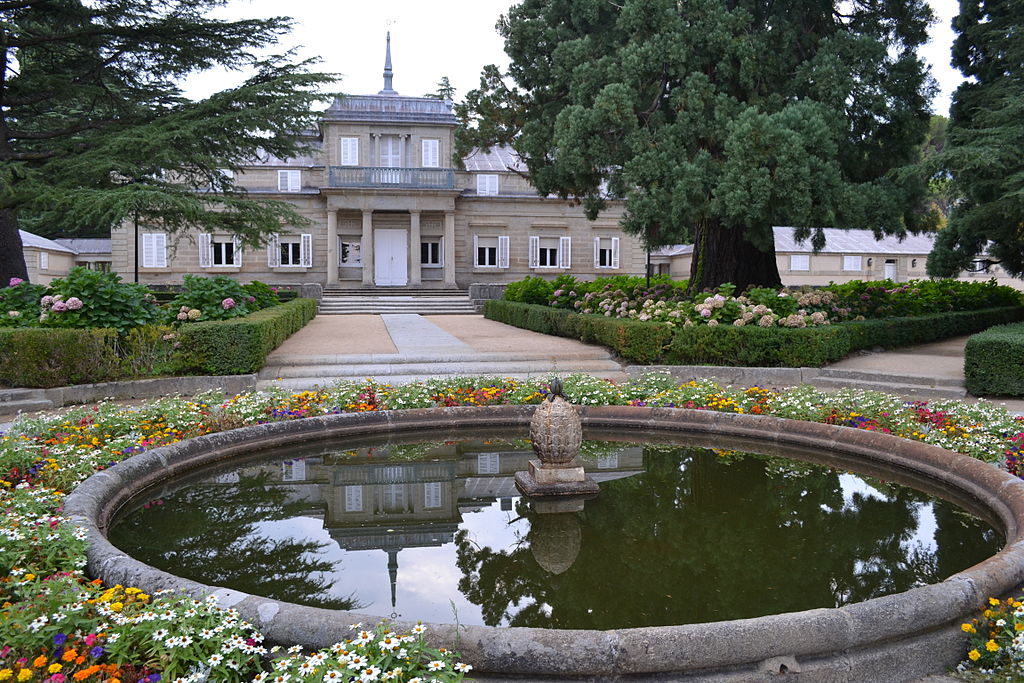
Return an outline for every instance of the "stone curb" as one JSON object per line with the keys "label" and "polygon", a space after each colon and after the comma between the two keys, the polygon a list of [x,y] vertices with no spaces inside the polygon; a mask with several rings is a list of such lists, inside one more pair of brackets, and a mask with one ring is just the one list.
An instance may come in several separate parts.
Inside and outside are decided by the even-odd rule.
{"label": "stone curb", "polygon": [[[430,630],[433,643],[456,649],[483,674],[528,676],[532,681],[548,677],[589,677],[600,681],[636,674],[662,680],[694,677],[718,681],[772,680],[782,672],[800,673],[800,681],[902,681],[944,671],[962,658],[967,640],[958,625],[973,616],[988,597],[1006,594],[1024,579],[1024,482],[991,465],[925,444],[879,433],[779,418],[678,409],[621,407],[583,408],[585,427],[626,437],[655,438],[677,434],[697,435],[712,444],[757,442],[759,452],[799,452],[801,458],[828,462],[894,481],[914,481],[914,487],[945,496],[1004,530],[1008,545],[996,555],[937,584],[834,609],[820,609],[725,622],[599,631],[436,625]],[[378,621],[380,617],[301,606],[189,581],[140,563],[111,545],[103,533],[119,508],[149,485],[262,448],[341,437],[349,438],[407,432],[455,432],[527,426],[533,407],[502,407],[433,409],[335,415],[259,425],[205,436],[140,454],[87,479],[66,499],[65,512],[88,531],[88,573],[109,583],[137,586],[149,592],[163,588],[178,589],[196,597],[217,594],[223,606],[236,608],[273,642],[321,648],[353,636],[347,624]],[[407,631],[413,624],[397,622],[396,630]]]}

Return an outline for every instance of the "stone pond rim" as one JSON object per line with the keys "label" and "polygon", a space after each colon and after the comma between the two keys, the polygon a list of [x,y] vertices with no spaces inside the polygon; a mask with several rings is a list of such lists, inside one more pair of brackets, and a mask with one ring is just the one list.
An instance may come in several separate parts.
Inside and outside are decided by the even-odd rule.
{"label": "stone pond rim", "polygon": [[[967,641],[958,624],[973,617],[988,597],[1007,594],[1024,580],[1024,482],[987,463],[929,445],[876,432],[779,418],[683,409],[615,406],[581,408],[584,428],[642,441],[682,435],[747,442],[762,454],[798,450],[811,461],[820,451],[862,473],[892,479],[913,478],[915,488],[945,497],[996,526],[1005,535],[1006,545],[999,553],[938,583],[838,608],[824,608],[733,621],[596,631],[435,624],[430,629],[430,641],[458,650],[483,678],[508,676],[539,680],[556,678],[743,681],[774,680],[780,672],[799,673],[801,681],[903,681],[946,670],[962,659]],[[94,475],[77,487],[66,500],[65,513],[88,531],[88,573],[107,582],[140,587],[148,593],[162,588],[179,589],[197,598],[216,593],[222,606],[235,608],[272,642],[321,648],[352,636],[349,623],[378,621],[379,617],[297,605],[197,583],[142,564],[111,545],[104,532],[119,508],[147,487],[199,468],[265,449],[320,440],[415,433],[453,434],[465,430],[526,428],[534,406],[489,407],[424,409],[332,415],[264,424],[212,434],[143,452]],[[396,630],[407,631],[413,623],[398,621]]]}

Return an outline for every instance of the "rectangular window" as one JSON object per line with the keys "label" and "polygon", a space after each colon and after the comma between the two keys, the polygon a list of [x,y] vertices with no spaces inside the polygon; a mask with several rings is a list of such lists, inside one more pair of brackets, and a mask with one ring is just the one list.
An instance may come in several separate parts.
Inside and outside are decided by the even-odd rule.
{"label": "rectangular window", "polygon": [[597,457],[597,467],[600,469],[614,469],[618,467],[618,454],[616,453],[606,455],[601,455]]}
{"label": "rectangular window", "polygon": [[616,237],[594,237],[594,267],[615,269],[619,268],[619,249],[620,239]]}
{"label": "rectangular window", "polygon": [[305,463],[304,459],[294,459],[296,460],[285,461],[281,463],[282,475],[282,481],[288,482],[297,481],[304,481],[306,477],[305,470]]}
{"label": "rectangular window", "polygon": [[362,263],[361,258],[361,241],[340,241],[338,253],[339,255],[339,265],[349,267],[361,267]]}
{"label": "rectangular window", "polygon": [[48,253],[40,251],[39,254],[39,267],[41,270],[45,270],[49,268],[48,261]]}
{"label": "rectangular window", "polygon": [[477,177],[477,195],[497,195],[499,186],[498,183],[498,174],[479,174]]}
{"label": "rectangular window", "polygon": [[862,257],[858,255],[856,256],[851,256],[847,255],[843,257],[843,271],[862,271]]}
{"label": "rectangular window", "polygon": [[213,266],[235,266],[235,246],[233,241],[217,241],[215,240],[211,242],[211,262]]}
{"label": "rectangular window", "polygon": [[560,237],[530,236],[529,241],[530,256],[529,267],[534,268],[569,268],[571,264],[571,238],[567,236]]}
{"label": "rectangular window", "polygon": [[266,249],[266,264],[272,268],[282,266],[286,267],[290,266],[294,267],[309,268],[313,263],[313,236],[309,234],[286,234],[282,237],[275,233]]}
{"label": "rectangular window", "polygon": [[299,192],[301,189],[301,171],[297,170],[278,170],[278,191],[283,192]]}
{"label": "rectangular window", "polygon": [[497,453],[479,453],[477,461],[477,474],[498,474],[500,471],[500,455]]}
{"label": "rectangular window", "polygon": [[790,271],[809,271],[809,255],[803,254],[794,254],[790,256]]}
{"label": "rectangular window", "polygon": [[434,168],[439,167],[439,140],[435,139],[422,139],[422,167]]}
{"label": "rectangular window", "polygon": [[405,502],[406,497],[405,484],[387,484],[382,487],[382,495],[384,511],[390,513],[405,512],[406,507]]}
{"label": "rectangular window", "polygon": [[385,135],[380,137],[380,166],[390,168],[398,168],[402,167],[402,157],[401,153],[402,141],[400,137],[395,135]]}
{"label": "rectangular window", "polygon": [[217,236],[201,232],[198,236],[199,264],[202,268],[216,267],[240,267],[242,262],[241,246],[239,238],[235,237]]}
{"label": "rectangular window", "polygon": [[442,507],[441,496],[441,482],[426,482],[424,485],[424,508],[431,509],[436,509]]}
{"label": "rectangular window", "polygon": [[509,236],[478,236],[474,235],[474,245],[473,249],[474,259],[474,267],[486,267],[509,268]]}
{"label": "rectangular window", "polygon": [[166,247],[166,233],[142,233],[142,267],[147,268],[167,268]]}
{"label": "rectangular window", "polygon": [[362,486],[356,485],[349,485],[344,487],[345,507],[345,512],[361,512],[363,509],[363,493]]}
{"label": "rectangular window", "polygon": [[438,238],[421,241],[420,258],[420,264],[426,266],[442,266],[442,255],[441,242]]}
{"label": "rectangular window", "polygon": [[359,139],[355,137],[342,137],[340,140],[340,165],[347,166],[359,166]]}

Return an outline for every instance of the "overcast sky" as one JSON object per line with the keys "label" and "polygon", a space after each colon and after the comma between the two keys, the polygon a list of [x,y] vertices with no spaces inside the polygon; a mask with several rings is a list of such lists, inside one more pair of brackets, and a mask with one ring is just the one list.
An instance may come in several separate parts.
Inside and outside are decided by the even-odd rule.
{"label": "overcast sky", "polygon": [[[322,61],[318,70],[339,73],[342,77],[337,89],[348,94],[372,94],[381,89],[386,33],[390,30],[395,89],[402,95],[419,96],[435,91],[441,76],[448,76],[459,99],[469,90],[478,86],[481,66],[491,63],[508,66],[502,43],[493,26],[510,5],[510,0],[378,0],[374,2],[346,0],[287,0],[231,0],[216,16],[226,19],[290,15],[296,24],[279,48],[300,46],[300,57],[319,57]],[[950,46],[954,36],[949,23],[957,10],[957,0],[930,0],[938,21],[931,29],[932,40],[923,50],[942,91],[932,105],[935,113],[948,114],[949,96],[962,79],[950,65]],[[237,74],[210,72],[192,78],[186,90],[191,97],[201,97],[236,84],[242,77]]]}

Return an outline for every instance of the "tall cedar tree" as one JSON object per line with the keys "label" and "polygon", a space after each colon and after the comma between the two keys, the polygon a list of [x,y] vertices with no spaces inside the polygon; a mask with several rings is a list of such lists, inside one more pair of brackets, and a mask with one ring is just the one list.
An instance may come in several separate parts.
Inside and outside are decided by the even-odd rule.
{"label": "tall cedar tree", "polygon": [[[252,201],[234,187],[230,172],[266,153],[287,159],[303,149],[309,141],[299,132],[313,126],[313,106],[331,75],[308,72],[309,62],[291,63],[290,54],[258,59],[255,50],[274,44],[290,25],[286,18],[222,22],[204,16],[224,0],[0,0],[2,59],[0,83],[0,287],[12,277],[27,278],[18,226],[54,235],[104,231],[130,218],[172,234],[193,226],[241,235],[249,244],[285,223],[302,224],[305,220],[283,201]],[[255,74],[237,87],[196,102],[184,98],[178,84],[184,76],[217,66],[235,69],[254,67]]]}
{"label": "tall cedar tree", "polygon": [[1024,56],[1024,0],[963,0],[953,26],[958,35],[953,45],[952,62],[970,81],[963,82],[954,93],[948,130],[948,143],[943,159],[952,176],[958,202],[953,207],[948,227],[940,231],[927,265],[929,275],[952,276],[967,267],[976,255],[986,252],[1012,275],[1024,277],[1024,155]]}
{"label": "tall cedar tree", "polygon": [[604,206],[608,194],[627,200],[623,228],[653,246],[682,242],[695,243],[690,286],[697,290],[731,281],[738,286],[779,284],[772,225],[797,225],[797,235],[823,246],[822,226],[856,227],[900,234],[925,227],[924,178],[900,167],[915,160],[928,127],[928,104],[935,85],[914,50],[926,40],[931,12],[922,0],[853,1],[802,3],[755,0],[524,0],[497,23],[511,61],[507,75],[485,66],[480,89],[471,91],[458,110],[463,122],[458,153],[495,144],[510,145],[524,161],[538,193],[580,198],[591,220]]}

